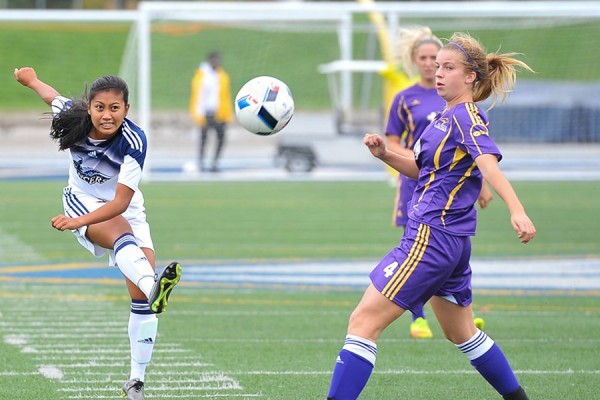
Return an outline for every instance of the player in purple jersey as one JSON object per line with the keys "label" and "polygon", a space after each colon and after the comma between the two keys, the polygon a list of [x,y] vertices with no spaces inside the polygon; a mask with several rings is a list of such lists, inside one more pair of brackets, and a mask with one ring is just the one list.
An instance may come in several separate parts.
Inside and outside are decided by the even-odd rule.
{"label": "player in purple jersey", "polygon": [[[392,102],[388,115],[386,131],[387,145],[391,151],[401,152],[403,148],[412,149],[422,132],[438,112],[444,108],[444,100],[439,97],[435,88],[435,58],[437,53],[442,46],[442,42],[434,35],[428,27],[417,26],[400,30],[397,47],[398,55],[402,68],[411,78],[418,74],[419,82],[397,93]],[[408,219],[407,214],[407,204],[412,196],[416,185],[416,180],[398,173],[394,206],[393,226],[405,228]],[[411,309],[412,321],[410,328],[410,335],[416,339],[427,339],[433,337],[423,307]]]}
{"label": "player in purple jersey", "polygon": [[406,310],[411,310],[429,301],[447,339],[453,343],[497,392],[506,400],[528,400],[527,396],[501,349],[493,340],[475,326],[472,316],[472,298],[470,261],[471,251],[470,236],[475,235],[476,219],[475,206],[484,178],[507,205],[512,225],[522,243],[528,243],[537,233],[512,187],[499,168],[500,152],[489,134],[486,114],[475,104],[492,96],[492,107],[500,95],[502,101],[515,84],[516,66],[531,70],[526,64],[514,58],[513,54],[486,54],[479,42],[466,34],[456,32],[436,56],[436,86],[438,93],[446,102],[445,108],[424,131],[414,147],[414,153],[408,150],[398,154],[387,149],[383,137],[374,133],[365,135],[364,142],[373,155],[401,173],[416,178],[418,182],[411,201],[407,226],[400,244],[387,254],[370,274],[371,283],[350,318],[345,343],[337,358],[327,399],[344,400],[357,399],[368,381],[376,360],[377,340],[382,332]]}
{"label": "player in purple jersey", "polygon": [[150,362],[158,327],[158,321],[156,315],[166,310],[168,298],[173,288],[180,281],[181,267],[177,262],[170,263],[158,278],[155,274],[155,254],[145,213],[143,196],[138,187],[145,159],[147,147],[145,133],[127,117],[129,108],[127,84],[120,78],[113,76],[104,76],[94,81],[84,98],[74,100],[63,97],[51,86],[39,80],[33,68],[26,67],[14,70],[14,76],[18,82],[36,92],[45,103],[52,106],[53,116],[50,136],[58,142],[60,150],[68,151],[71,158],[68,184],[63,194],[64,213],[52,218],[51,225],[59,231],[71,230],[81,244],[97,257],[109,253],[110,263],[118,266],[125,278],[131,301],[131,309],[128,325],[131,359],[130,377],[123,385],[123,395],[132,400],[144,400],[144,379],[146,366]]}
{"label": "player in purple jersey", "polygon": [[[411,78],[418,74],[419,82],[397,93],[393,100],[387,120],[386,135],[387,145],[390,150],[400,153],[405,149],[412,149],[424,130],[434,118],[445,106],[445,101],[438,95],[435,85],[435,64],[436,56],[442,45],[442,41],[432,33],[430,28],[423,26],[415,26],[401,29],[398,40],[398,55],[403,69]],[[405,228],[408,220],[407,207],[418,181],[402,174],[398,174],[394,205],[393,226]],[[413,320],[410,326],[410,333],[413,338],[418,339],[432,338],[433,335],[422,307],[411,311]],[[480,207],[484,209],[492,198],[491,192],[484,183],[478,201]],[[481,319],[477,319],[481,329]]]}

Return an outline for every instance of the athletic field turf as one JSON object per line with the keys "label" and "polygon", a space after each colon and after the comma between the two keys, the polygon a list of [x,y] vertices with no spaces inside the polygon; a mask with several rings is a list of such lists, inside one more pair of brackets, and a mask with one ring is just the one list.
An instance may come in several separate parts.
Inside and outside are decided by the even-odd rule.
{"label": "athletic field turf", "polygon": [[[0,305],[0,380],[0,399],[114,399],[128,372],[129,354],[126,329],[129,306],[123,283],[90,277],[76,265],[98,261],[80,249],[70,233],[52,231],[49,220],[60,211],[61,181],[0,181]],[[362,294],[359,290],[306,287],[287,288],[252,285],[217,285],[201,281],[176,288],[167,312],[160,316],[159,337],[147,380],[147,399],[324,399],[335,358],[343,342],[348,316]],[[143,188],[160,265],[172,259],[211,263],[271,263],[276,261],[375,260],[397,242],[400,233],[389,225],[393,190],[383,182],[322,183],[250,183],[145,184]],[[486,332],[500,344],[532,399],[552,400],[595,398],[600,382],[599,338],[600,320],[600,296],[549,296],[508,290],[501,296],[475,290],[475,312],[486,320]],[[473,240],[476,258],[519,257],[597,257],[600,223],[595,210],[600,195],[596,182],[544,183],[519,182],[514,184],[540,233],[527,247],[519,244],[511,230],[507,214],[499,199],[480,214],[479,235]],[[382,335],[376,369],[361,400],[432,399],[490,400],[499,398],[452,345],[444,340],[439,327],[432,317],[433,341],[413,341],[408,335],[409,316],[404,316]],[[70,267],[81,280],[64,280],[56,271]]]}

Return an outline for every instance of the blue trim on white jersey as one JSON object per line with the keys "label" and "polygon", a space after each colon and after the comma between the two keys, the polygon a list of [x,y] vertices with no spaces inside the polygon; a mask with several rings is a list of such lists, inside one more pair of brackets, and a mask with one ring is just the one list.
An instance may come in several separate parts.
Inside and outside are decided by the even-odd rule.
{"label": "blue trim on white jersey", "polygon": [[[122,133],[129,143],[132,149],[136,150],[143,153],[144,151],[144,139],[140,136],[139,128],[135,125],[132,126],[126,118],[122,126]],[[138,130],[134,129],[138,128]]]}
{"label": "blue trim on white jersey", "polygon": [[89,211],[82,202],[78,199],[76,195],[70,192],[65,190],[64,195],[67,204],[76,216],[81,216],[89,213]]}

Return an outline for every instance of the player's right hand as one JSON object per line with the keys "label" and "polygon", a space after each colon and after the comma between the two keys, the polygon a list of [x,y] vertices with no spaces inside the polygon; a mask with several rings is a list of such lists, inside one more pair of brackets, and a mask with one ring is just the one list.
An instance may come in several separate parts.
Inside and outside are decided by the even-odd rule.
{"label": "player's right hand", "polygon": [[71,218],[61,214],[51,219],[51,223],[52,227],[60,231],[79,229],[82,225],[77,218]]}
{"label": "player's right hand", "polygon": [[373,156],[379,158],[383,157],[386,151],[386,147],[384,139],[380,135],[367,133],[364,137],[363,141]]}
{"label": "player's right hand", "polygon": [[30,67],[25,67],[21,68],[15,68],[14,73],[15,79],[20,83],[25,86],[30,86],[30,84],[38,79],[36,73],[34,69]]}

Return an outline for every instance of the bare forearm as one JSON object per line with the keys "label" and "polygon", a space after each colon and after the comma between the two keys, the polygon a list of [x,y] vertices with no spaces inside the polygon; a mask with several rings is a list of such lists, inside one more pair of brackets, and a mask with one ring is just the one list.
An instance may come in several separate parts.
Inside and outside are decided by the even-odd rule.
{"label": "bare forearm", "polygon": [[54,98],[60,95],[54,88],[47,84],[39,80],[35,80],[30,83],[28,87],[36,92],[39,96],[46,104],[51,105]]}
{"label": "bare forearm", "polygon": [[103,205],[103,206],[88,214],[86,214],[76,218],[79,225],[84,226],[88,226],[94,224],[103,222],[111,219],[121,214],[127,210],[127,204],[122,204],[120,202],[113,200]]}
{"label": "bare forearm", "polygon": [[518,212],[524,212],[524,208],[517,196],[512,186],[508,180],[500,170],[499,168],[485,168],[482,172],[485,179],[499,196],[501,197],[506,204],[511,214]]}
{"label": "bare forearm", "polygon": [[405,149],[399,149],[402,151],[399,153],[394,151],[386,150],[384,154],[379,158],[385,163],[396,170],[403,175],[415,179],[417,179],[419,175],[419,170],[415,161],[414,156],[411,150]]}
{"label": "bare forearm", "polygon": [[29,88],[36,92],[41,99],[47,104],[50,105],[55,97],[59,95],[58,91],[51,86],[38,79],[36,71],[30,67],[24,67],[22,68],[15,68],[13,73],[15,78],[20,84]]}

